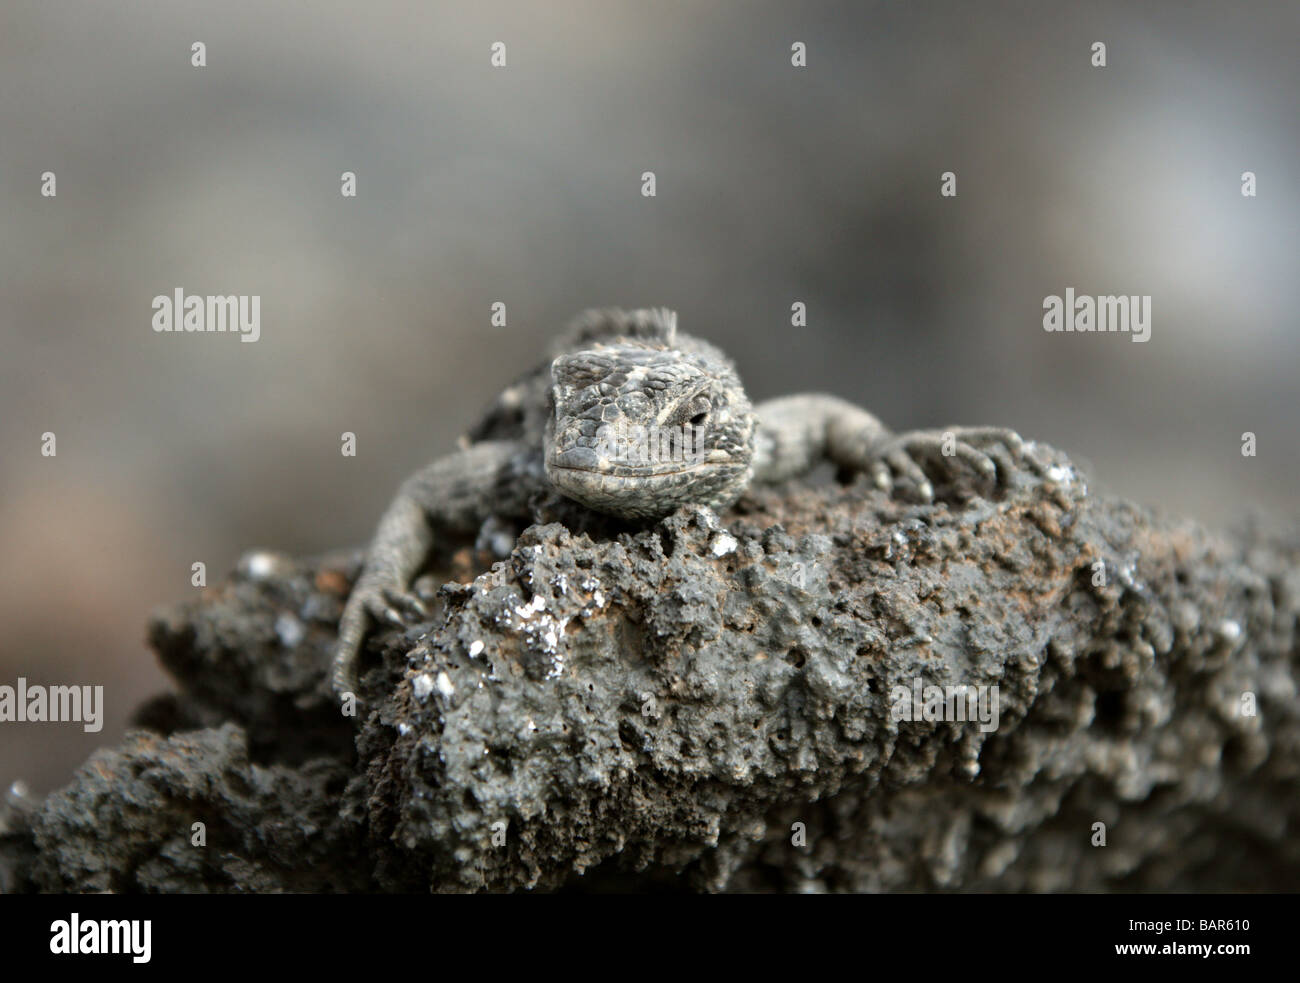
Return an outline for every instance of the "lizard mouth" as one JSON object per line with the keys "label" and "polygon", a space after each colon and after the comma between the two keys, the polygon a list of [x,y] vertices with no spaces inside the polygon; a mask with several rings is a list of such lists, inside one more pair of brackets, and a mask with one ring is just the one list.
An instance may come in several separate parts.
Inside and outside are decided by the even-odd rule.
{"label": "lizard mouth", "polygon": [[572,447],[547,454],[546,471],[551,484],[558,492],[596,511],[629,518],[653,518],[669,514],[681,505],[696,502],[707,505],[724,504],[734,500],[745,480],[745,467],[739,464],[725,451],[716,448],[704,455],[704,460],[662,460],[636,463],[602,458],[589,447]]}
{"label": "lizard mouth", "polygon": [[661,464],[652,468],[627,468],[620,466],[618,470],[548,464],[547,471],[552,486],[563,495],[597,511],[628,518],[657,518],[670,513],[683,504],[696,500],[709,505],[717,491],[732,484],[728,468],[721,463],[678,464]]}
{"label": "lizard mouth", "polygon": [[702,462],[698,463],[683,463],[672,465],[644,466],[621,466],[616,469],[605,469],[594,467],[571,466],[552,463],[549,469],[553,471],[591,476],[597,478],[614,480],[627,479],[643,479],[697,473],[722,467],[724,462]]}
{"label": "lizard mouth", "polygon": [[573,476],[583,476],[615,482],[622,480],[642,480],[698,473],[728,466],[731,462],[724,452],[714,451],[696,460],[670,460],[645,462],[611,461],[603,459],[588,448],[576,448],[553,453],[546,462],[548,471],[565,472]]}

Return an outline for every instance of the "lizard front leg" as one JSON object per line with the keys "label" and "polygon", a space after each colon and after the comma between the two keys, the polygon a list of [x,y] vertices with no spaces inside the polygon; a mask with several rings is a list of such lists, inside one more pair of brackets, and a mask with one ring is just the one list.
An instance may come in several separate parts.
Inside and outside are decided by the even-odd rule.
{"label": "lizard front leg", "polygon": [[[1012,429],[985,427],[963,427],[892,434],[874,415],[836,396],[809,394],[770,400],[755,407],[758,422],[754,461],[754,480],[762,482],[780,481],[803,473],[825,459],[849,471],[869,471],[879,487],[889,491],[904,490],[925,502],[933,500],[934,485],[922,462],[941,461],[950,475],[955,467],[966,466],[985,486],[992,486],[1027,460],[1022,439]],[[1037,470],[1037,463],[1029,460],[1029,466]]]}
{"label": "lizard front leg", "polygon": [[540,480],[540,455],[517,442],[483,442],[438,460],[404,482],[380,522],[368,552],[363,571],[347,601],[339,625],[339,636],[332,669],[332,685],[337,696],[357,692],[357,662],[367,631],[373,622],[403,624],[406,617],[426,615],[423,603],[407,590],[410,583],[425,561],[432,546],[435,529],[449,532],[472,531],[491,514],[514,514],[523,510]]}

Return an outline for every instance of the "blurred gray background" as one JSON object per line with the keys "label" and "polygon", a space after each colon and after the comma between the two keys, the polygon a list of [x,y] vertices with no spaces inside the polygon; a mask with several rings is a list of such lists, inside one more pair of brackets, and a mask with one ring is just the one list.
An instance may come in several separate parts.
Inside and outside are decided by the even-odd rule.
{"label": "blurred gray background", "polygon": [[[1296,261],[1300,175],[1300,5],[1291,3],[782,3],[742,0],[681,5],[554,0],[543,3],[4,2],[0,19],[0,682],[105,684],[108,725],[94,736],[73,725],[0,724],[0,783],[22,776],[38,791],[60,785],[95,746],[116,743],[135,704],[168,685],[142,641],[150,609],[191,598],[190,563],[203,559],[214,584],[253,546],[305,553],[363,543],[402,477],[445,450],[495,391],[540,358],[551,335],[584,306],[673,305],[684,327],[733,351],[754,398],[821,389],[865,403],[894,427],[1005,423],[1091,462],[1102,487],[1172,512],[1223,525],[1256,508],[1292,521],[1298,513]],[[1152,295],[1153,339],[1044,333],[1042,299],[1065,291]],[[174,291],[262,296],[262,338],[153,333],[151,298]],[[939,197],[940,174],[957,173],[958,198]],[[790,67],[791,42],[807,43],[808,68]],[[358,174],[358,198],[340,197],[340,174]],[[1242,171],[1257,172],[1259,197],[1241,197]],[[1240,434],[1258,433],[1258,458],[1241,457]],[[358,457],[340,456],[339,434],[358,434]],[[508,327],[489,326],[490,304],[507,303]],[[57,433],[58,457],[39,455],[42,432]],[[790,327],[792,302],[808,304],[808,326]],[[1090,45],[1107,43],[1108,67],[1090,66]],[[507,68],[490,67],[492,42],[507,44]],[[657,198],[639,194],[644,170],[657,173]],[[39,195],[45,170],[57,173],[57,198]],[[207,68],[190,66],[193,41],[207,44]]]}

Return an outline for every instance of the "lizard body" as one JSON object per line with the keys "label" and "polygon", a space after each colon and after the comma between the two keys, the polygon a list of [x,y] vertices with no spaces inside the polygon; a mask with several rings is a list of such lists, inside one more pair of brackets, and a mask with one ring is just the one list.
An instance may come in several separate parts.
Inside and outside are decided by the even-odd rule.
{"label": "lizard body", "polygon": [[557,493],[595,511],[630,519],[654,520],[689,504],[725,510],[753,482],[770,483],[801,475],[827,459],[845,472],[869,471],[879,486],[931,501],[935,490],[920,461],[958,462],[990,485],[1023,459],[1023,444],[1014,431],[997,428],[965,428],[892,434],[870,413],[838,397],[816,394],[789,396],[752,406],[730,359],[716,347],[676,331],[676,314],[662,309],[587,311],[553,347],[551,360],[504,390],[463,440],[461,449],[428,465],[405,481],[379,523],[361,575],[344,608],[333,669],[333,687],[340,697],[357,691],[356,663],[371,620],[400,624],[427,611],[408,587],[429,554],[435,532],[473,532],[490,516],[525,517],[539,494]]}

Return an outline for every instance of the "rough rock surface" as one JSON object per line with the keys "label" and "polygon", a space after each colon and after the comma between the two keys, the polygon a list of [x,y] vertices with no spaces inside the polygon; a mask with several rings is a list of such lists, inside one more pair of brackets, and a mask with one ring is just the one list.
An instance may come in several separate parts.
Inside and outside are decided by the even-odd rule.
{"label": "rough rock surface", "polygon": [[[299,561],[259,553],[200,601],[154,619],[150,638],[180,691],[145,705],[125,746],[96,753],[69,786],[40,803],[12,801],[0,810],[0,848],[10,889],[148,891],[638,889],[777,890],[1297,890],[1300,886],[1299,534],[1250,528],[1226,537],[1090,492],[1065,458],[1039,446],[1057,465],[1049,483],[1021,474],[997,501],[946,488],[948,501],[924,506],[891,501],[862,480],[753,491],[723,516],[688,508],[649,528],[624,527],[561,509],[522,531],[487,525],[476,543],[444,543],[433,563],[442,603],[432,622],[375,636],[363,685],[371,712],[352,719],[338,713],[325,681],[334,627],[357,557]],[[899,719],[898,687],[997,687],[996,720]],[[192,846],[192,823],[206,823],[207,846]]]}

